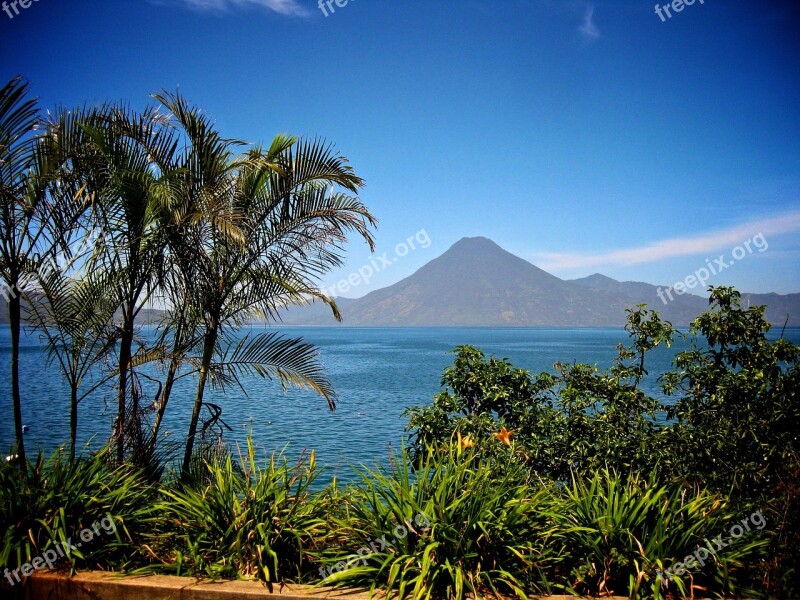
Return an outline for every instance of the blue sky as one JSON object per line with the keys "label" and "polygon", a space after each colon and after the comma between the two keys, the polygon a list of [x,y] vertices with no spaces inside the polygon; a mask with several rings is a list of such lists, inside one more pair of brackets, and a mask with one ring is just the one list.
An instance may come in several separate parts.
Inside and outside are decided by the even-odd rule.
{"label": "blue sky", "polygon": [[[749,253],[710,281],[754,292],[800,292],[800,17],[796,1],[699,0],[663,22],[654,11],[654,0],[576,1],[542,0],[352,0],[326,17],[313,0],[122,0],[116,1],[36,0],[11,18],[0,11],[0,78],[24,74],[45,107],[123,100],[142,108],[153,91],[177,89],[213,116],[224,135],[263,142],[280,132],[323,137],[334,142],[368,184],[362,196],[380,220],[377,255],[387,254],[392,265],[344,295],[359,296],[405,277],[463,237],[481,235],[561,277],[574,278],[598,272],[623,280],[672,284],[761,233],[769,249]],[[371,261],[363,243],[349,247],[347,266],[324,280],[328,286]],[[423,230],[430,242],[398,258],[395,246]]]}

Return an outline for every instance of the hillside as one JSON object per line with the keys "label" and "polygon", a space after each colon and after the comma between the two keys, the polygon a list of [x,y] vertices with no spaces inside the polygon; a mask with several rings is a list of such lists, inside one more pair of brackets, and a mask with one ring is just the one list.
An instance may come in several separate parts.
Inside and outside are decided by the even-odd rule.
{"label": "hillside", "polygon": [[[359,299],[338,298],[337,302],[346,326],[505,326],[595,327],[622,326],[625,322],[625,309],[642,303],[659,311],[663,318],[678,326],[685,326],[709,305],[707,299],[696,295],[673,295],[673,300],[665,304],[658,294],[659,286],[641,282],[620,282],[598,273],[581,279],[563,280],[506,251],[487,238],[474,237],[461,239],[442,255],[426,264],[413,274],[393,285],[374,291]],[[767,319],[781,327],[789,316],[789,326],[800,326],[800,294],[743,294],[743,305],[767,305]],[[324,326],[337,324],[328,306],[318,303],[311,306],[294,308],[281,312],[283,325]],[[155,322],[161,317],[160,311],[145,310],[140,324]],[[7,323],[7,306],[0,302],[0,323]]]}
{"label": "hillside", "polygon": [[[346,326],[530,326],[585,327],[621,326],[625,321],[625,308],[645,303],[676,325],[686,325],[707,307],[707,299],[694,295],[677,296],[665,305],[657,294],[658,286],[637,282],[620,282],[599,274],[576,280],[563,280],[504,250],[487,238],[475,237],[461,239],[443,254],[396,284],[374,291],[359,299],[337,299]],[[800,294],[744,294],[744,302],[769,305],[767,316],[775,323],[783,324],[787,315],[791,315],[789,325],[800,325]],[[284,313],[284,323],[299,325],[334,325],[335,321],[326,307],[317,306],[291,309]]]}

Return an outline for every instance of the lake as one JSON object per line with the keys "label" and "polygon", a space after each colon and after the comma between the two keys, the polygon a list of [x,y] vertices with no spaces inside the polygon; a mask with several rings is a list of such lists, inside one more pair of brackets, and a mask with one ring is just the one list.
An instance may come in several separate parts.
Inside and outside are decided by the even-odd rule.
{"label": "lake", "polygon": [[[329,413],[325,400],[311,393],[290,388],[285,394],[277,382],[251,377],[244,382],[244,389],[206,390],[206,400],[222,406],[223,418],[232,430],[225,435],[229,441],[242,443],[250,429],[259,450],[270,452],[286,448],[287,455],[294,458],[304,449],[316,449],[318,462],[329,466],[325,480],[334,474],[343,481],[351,480],[350,464],[370,464],[386,458],[390,449],[398,449],[405,439],[403,411],[409,407],[428,403],[441,388],[440,381],[444,368],[453,361],[452,349],[461,344],[473,344],[488,354],[509,358],[514,365],[536,373],[552,369],[555,361],[595,363],[601,368],[610,366],[617,344],[629,340],[622,329],[438,328],[341,328],[279,328],[286,335],[299,336],[321,348],[321,359],[337,393],[337,411]],[[46,366],[45,346],[37,334],[25,334],[22,341],[21,372],[24,423],[30,427],[25,439],[29,452],[38,448],[49,452],[68,441],[68,390],[55,366]],[[84,400],[79,412],[79,444],[92,440],[95,447],[108,438],[115,412],[115,397],[112,390]],[[8,326],[0,326],[0,403],[7,417],[0,422],[0,448],[7,451],[13,444],[13,415],[11,407],[9,377],[10,339]],[[184,436],[189,420],[195,380],[188,377],[177,384],[165,417],[165,428],[178,440]],[[674,352],[686,348],[686,342],[678,342],[672,349],[660,348],[649,355],[648,370],[655,375],[669,368]],[[800,329],[789,329],[784,336],[800,344]],[[648,390],[658,392],[654,375],[644,383]],[[251,329],[256,333],[268,330],[260,325]]]}

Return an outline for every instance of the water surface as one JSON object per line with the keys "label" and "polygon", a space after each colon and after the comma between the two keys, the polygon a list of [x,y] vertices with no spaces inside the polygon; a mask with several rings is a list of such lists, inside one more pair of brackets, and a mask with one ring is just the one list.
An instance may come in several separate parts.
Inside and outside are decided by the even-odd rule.
{"label": "water surface", "polygon": [[[509,358],[514,365],[535,373],[552,370],[556,361],[589,363],[605,368],[611,365],[618,344],[629,340],[625,331],[618,329],[441,328],[281,328],[286,335],[300,336],[320,347],[321,358],[337,393],[337,411],[329,413],[325,400],[309,392],[290,389],[284,394],[277,382],[248,377],[242,389],[207,390],[206,399],[223,407],[223,418],[233,430],[225,435],[231,441],[242,442],[250,429],[260,451],[269,452],[285,448],[293,458],[305,449],[315,449],[319,463],[330,466],[328,474],[350,479],[349,464],[373,463],[386,457],[391,448],[398,449],[405,437],[403,411],[409,407],[428,403],[439,390],[442,371],[453,360],[452,349],[461,344],[473,344],[488,354]],[[55,366],[46,365],[45,346],[37,334],[27,334],[22,339],[21,372],[24,423],[31,427],[25,438],[28,448],[50,451],[69,440],[68,390]],[[113,389],[96,394],[82,403],[79,416],[79,442],[99,445],[109,436],[115,412]],[[0,421],[0,448],[5,451],[13,445],[13,419],[10,398],[9,373],[10,339],[8,326],[0,326],[0,405],[6,418]],[[176,386],[165,419],[165,429],[175,438],[183,439],[190,417],[194,380],[187,377]],[[653,375],[668,369],[675,352],[686,347],[686,342],[678,342],[672,349],[660,348],[649,355],[648,368]],[[800,328],[786,331],[786,337],[800,344]],[[649,377],[644,386],[656,394],[656,377]],[[265,331],[265,327],[252,327],[254,333]]]}

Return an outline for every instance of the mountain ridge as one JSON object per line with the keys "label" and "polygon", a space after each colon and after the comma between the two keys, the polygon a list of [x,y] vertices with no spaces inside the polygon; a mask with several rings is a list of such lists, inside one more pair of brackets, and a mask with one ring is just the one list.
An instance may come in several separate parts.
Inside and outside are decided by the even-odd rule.
{"label": "mountain ridge", "polygon": [[[708,306],[707,298],[690,294],[673,295],[673,300],[664,304],[657,291],[668,288],[641,282],[620,282],[599,273],[573,280],[564,280],[503,249],[490,239],[483,237],[465,237],[407,277],[394,284],[371,292],[358,299],[336,298],[344,319],[342,325],[359,326],[515,326],[600,327],[625,325],[625,308],[646,304],[677,326],[686,326]],[[790,326],[800,326],[800,294],[743,294],[743,304],[768,304],[767,317],[773,322],[783,324],[788,314]],[[337,325],[326,306],[316,305],[309,307],[287,309],[282,315],[284,325]]]}
{"label": "mountain ridge", "polygon": [[[625,310],[643,303],[677,326],[686,326],[709,306],[707,298],[691,294],[673,295],[673,300],[665,304],[657,292],[669,287],[629,281],[621,282],[599,273],[572,280],[561,279],[509,252],[486,237],[465,237],[407,277],[389,286],[375,290],[360,298],[335,298],[344,320],[340,325],[369,327],[380,326],[403,327],[437,326],[614,327],[625,325]],[[742,293],[742,305],[767,305],[767,319],[777,325],[800,326],[800,294],[760,294]],[[316,303],[309,306],[289,308],[280,312],[281,324],[289,326],[334,326],[338,324],[327,305]],[[8,323],[7,304],[0,301],[0,323]],[[148,321],[157,320],[159,314],[148,315]]]}

